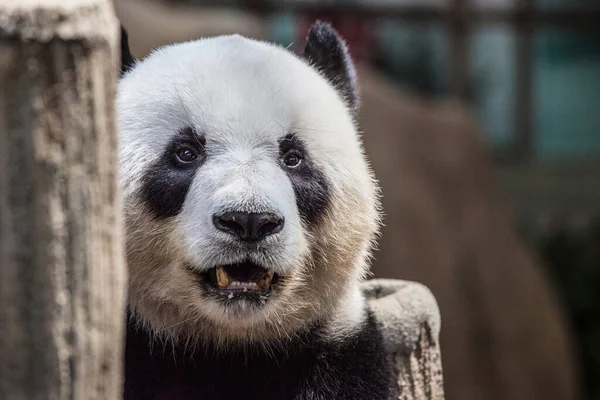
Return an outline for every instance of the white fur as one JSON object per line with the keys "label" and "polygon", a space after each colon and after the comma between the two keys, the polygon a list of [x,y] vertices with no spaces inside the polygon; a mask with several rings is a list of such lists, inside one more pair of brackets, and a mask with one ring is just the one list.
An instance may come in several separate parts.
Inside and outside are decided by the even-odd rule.
{"label": "white fur", "polygon": [[[363,154],[352,118],[337,92],[315,71],[302,60],[282,48],[235,35],[182,43],[157,50],[125,76],[120,83],[117,100],[120,135],[120,173],[128,222],[128,257],[131,274],[130,303],[159,330],[185,317],[199,323],[206,321],[223,330],[235,330],[240,327],[257,327],[255,335],[269,323],[276,332],[300,325],[289,321],[336,312],[335,325],[345,331],[360,323],[364,317],[364,299],[356,291],[367,264],[364,259],[377,226],[377,189]],[[183,270],[183,263],[191,263],[198,271],[239,260],[245,256],[229,236],[215,229],[212,222],[213,214],[233,208],[249,211],[274,211],[285,217],[285,229],[261,243],[250,257],[291,278],[286,292],[269,300],[262,310],[249,308],[242,302],[234,313],[205,299]],[[140,179],[149,166],[160,156],[172,136],[185,126],[192,126],[206,137],[206,160],[196,173],[182,210],[173,221],[159,223],[147,216],[139,199]],[[292,186],[286,174],[278,164],[278,139],[293,132],[302,138],[311,157],[330,182],[334,206],[319,233],[309,232],[299,217]],[[309,278],[320,273],[327,279],[343,276],[337,289],[333,282],[314,282]],[[152,318],[158,304],[175,315]],[[312,284],[324,288],[308,288]]]}

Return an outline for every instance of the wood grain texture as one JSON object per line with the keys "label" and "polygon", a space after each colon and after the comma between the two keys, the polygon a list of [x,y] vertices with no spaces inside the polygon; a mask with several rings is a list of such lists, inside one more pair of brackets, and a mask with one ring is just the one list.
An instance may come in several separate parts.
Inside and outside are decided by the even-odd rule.
{"label": "wood grain texture", "polygon": [[431,332],[427,325],[423,325],[416,349],[408,354],[398,353],[394,356],[394,363],[398,376],[399,400],[444,400],[443,377],[440,348],[437,339],[432,337]]}
{"label": "wood grain texture", "polygon": [[121,395],[123,319],[126,281],[117,175],[117,140],[114,113],[114,100],[118,70],[118,24],[109,0],[20,0],[0,3],[0,80],[2,87],[0,94],[0,267],[0,399],[118,399]]}
{"label": "wood grain texture", "polygon": [[431,291],[421,283],[392,279],[371,279],[363,284],[362,289],[381,328],[386,346],[397,375],[397,384],[395,398],[402,400],[444,400],[444,386],[439,336],[441,325],[441,318],[437,302]]}

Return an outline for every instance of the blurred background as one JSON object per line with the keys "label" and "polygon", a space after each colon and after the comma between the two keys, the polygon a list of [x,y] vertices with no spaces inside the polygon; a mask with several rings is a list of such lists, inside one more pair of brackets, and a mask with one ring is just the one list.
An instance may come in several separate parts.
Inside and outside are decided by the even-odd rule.
{"label": "blurred background", "polygon": [[130,33],[132,49],[138,58],[163,44],[209,36],[233,33],[272,41],[301,52],[308,27],[316,18],[331,22],[347,40],[358,67],[363,103],[360,120],[367,152],[383,188],[386,225],[373,268],[374,276],[420,281],[430,287],[439,302],[442,315],[441,342],[447,400],[600,399],[600,2],[596,0],[373,0],[299,1],[116,0],[117,13]]}

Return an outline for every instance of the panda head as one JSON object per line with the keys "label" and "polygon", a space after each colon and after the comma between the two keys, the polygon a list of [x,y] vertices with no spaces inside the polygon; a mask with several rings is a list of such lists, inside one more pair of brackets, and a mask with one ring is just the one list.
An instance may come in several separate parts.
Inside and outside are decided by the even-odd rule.
{"label": "panda head", "polygon": [[216,340],[221,343],[286,338],[314,324],[324,323],[340,333],[361,322],[365,307],[358,286],[366,272],[370,248],[379,223],[377,186],[364,155],[354,120],[358,102],[354,68],[342,39],[328,24],[317,23],[311,27],[303,56],[298,56],[281,47],[233,35],[193,41],[160,48],[138,63],[130,55],[125,34],[122,43],[123,76],[118,87],[117,105],[120,136],[120,175],[127,229],[126,244],[129,269],[129,307],[138,320],[157,333],[174,338]]}

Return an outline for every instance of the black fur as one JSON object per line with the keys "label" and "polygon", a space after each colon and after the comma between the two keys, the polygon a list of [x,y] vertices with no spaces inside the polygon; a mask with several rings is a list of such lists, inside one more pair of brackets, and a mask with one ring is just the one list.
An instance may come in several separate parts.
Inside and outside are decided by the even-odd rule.
{"label": "black fur", "polygon": [[311,26],[304,51],[304,57],[307,61],[324,75],[328,80],[338,91],[354,114],[359,107],[359,98],[356,74],[353,62],[350,56],[346,45],[344,41],[336,31],[328,24],[321,22],[317,22]]}
{"label": "black fur", "polygon": [[127,72],[133,68],[136,62],[135,58],[131,54],[128,41],[128,36],[127,32],[121,24],[120,34],[121,34],[120,42],[121,50],[121,77]]}
{"label": "black fur", "polygon": [[284,350],[271,349],[268,353],[258,347],[233,350],[197,349],[192,353],[153,341],[142,328],[135,328],[129,320],[126,347],[125,390],[125,400],[288,400],[386,400],[392,397],[393,374],[390,361],[385,353],[382,339],[373,319],[371,315],[362,330],[338,344],[321,340],[320,328],[316,327],[302,336],[287,343]]}
{"label": "black fur", "polygon": [[[161,156],[147,171],[143,179],[142,196],[152,212],[158,218],[166,218],[175,216],[180,212],[197,169],[204,160],[204,154],[205,138],[197,134],[193,128],[187,127],[180,130],[167,147]],[[177,149],[184,145],[194,147],[200,156],[195,162],[182,166],[177,163],[175,156]]]}
{"label": "black fur", "polygon": [[280,142],[280,153],[282,157],[289,151],[295,151],[301,154],[303,158],[301,164],[297,167],[292,169],[284,167],[287,171],[295,193],[296,202],[300,216],[307,222],[312,225],[316,225],[330,203],[330,193],[329,184],[322,171],[315,166],[311,159],[303,142],[297,136],[290,134],[283,138]]}

